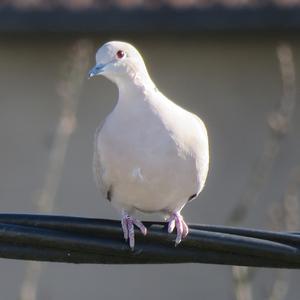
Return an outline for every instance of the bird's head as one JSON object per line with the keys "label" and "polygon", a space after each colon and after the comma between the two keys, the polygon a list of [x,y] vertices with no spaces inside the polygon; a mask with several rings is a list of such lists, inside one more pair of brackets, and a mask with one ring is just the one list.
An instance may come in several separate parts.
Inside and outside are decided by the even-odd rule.
{"label": "bird's head", "polygon": [[148,80],[149,76],[142,57],[136,49],[131,45],[129,43],[117,41],[108,42],[98,49],[96,56],[96,65],[90,70],[89,74],[89,78],[99,75],[103,75],[118,85],[129,80],[135,80],[138,78],[139,81]]}

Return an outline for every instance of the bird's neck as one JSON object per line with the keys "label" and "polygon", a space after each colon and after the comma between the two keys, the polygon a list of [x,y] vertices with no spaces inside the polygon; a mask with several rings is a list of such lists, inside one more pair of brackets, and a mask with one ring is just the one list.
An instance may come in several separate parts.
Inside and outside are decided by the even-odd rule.
{"label": "bird's neck", "polygon": [[119,101],[128,101],[131,99],[137,99],[141,97],[142,97],[149,92],[150,92],[156,88],[154,84],[149,76],[142,76],[135,75],[137,76],[127,78],[123,78],[118,81],[117,84],[119,91]]}

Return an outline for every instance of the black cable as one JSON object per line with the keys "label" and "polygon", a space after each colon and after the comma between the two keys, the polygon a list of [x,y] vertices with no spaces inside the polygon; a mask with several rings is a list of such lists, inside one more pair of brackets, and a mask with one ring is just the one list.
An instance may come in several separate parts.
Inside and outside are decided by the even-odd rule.
{"label": "black cable", "polygon": [[286,268],[300,268],[300,232],[276,232],[230,227],[203,225],[190,225],[190,234],[178,246],[174,247],[175,234],[168,234],[165,223],[143,222],[148,229],[146,238],[136,229],[136,243],[135,250],[131,251],[123,238],[121,226],[119,221],[75,217],[17,214],[0,214],[0,257],[4,258],[77,263],[135,264],[172,263],[206,263],[263,267]]}

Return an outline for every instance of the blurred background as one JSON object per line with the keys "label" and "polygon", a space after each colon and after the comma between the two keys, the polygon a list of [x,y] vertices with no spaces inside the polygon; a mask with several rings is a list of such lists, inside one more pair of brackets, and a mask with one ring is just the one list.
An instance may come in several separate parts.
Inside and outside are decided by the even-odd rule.
{"label": "blurred background", "polygon": [[[206,187],[199,197],[184,208],[183,214],[187,222],[243,226],[266,229],[295,231],[300,229],[300,107],[298,102],[300,63],[300,0],[294,0],[146,0],[26,0],[1,0],[0,8],[0,212],[41,213],[119,219],[118,214],[98,193],[92,177],[93,138],[95,129],[116,104],[117,87],[103,77],[87,81],[87,71],[94,63],[94,53],[99,46],[109,40],[123,40],[132,43],[142,52],[152,78],[160,90],[180,105],[198,114],[206,123],[210,139],[211,165]],[[35,300],[128,299],[157,299],[294,300],[299,299],[300,271],[277,270],[196,264],[123,266],[99,265],[77,265],[53,263],[37,263],[0,259],[0,281],[1,299]],[[144,217],[158,220],[157,215]]]}

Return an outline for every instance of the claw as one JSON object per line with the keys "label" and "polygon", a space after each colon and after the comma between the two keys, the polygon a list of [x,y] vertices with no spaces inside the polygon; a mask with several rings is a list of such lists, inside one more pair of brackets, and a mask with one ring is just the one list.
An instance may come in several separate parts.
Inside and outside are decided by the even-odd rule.
{"label": "claw", "polygon": [[177,234],[175,242],[175,246],[177,246],[182,240],[182,238],[185,238],[188,234],[189,230],[187,225],[183,219],[183,218],[179,212],[176,212],[175,214],[174,212],[168,220],[168,231],[169,233],[173,232],[173,231],[176,225]]}
{"label": "claw", "polygon": [[133,250],[134,250],[135,241],[134,230],[134,225],[140,229],[143,235],[146,235],[147,233],[147,229],[143,224],[142,222],[124,212],[123,212],[121,221],[124,237],[124,239],[127,241],[129,238],[129,245],[132,251]]}

